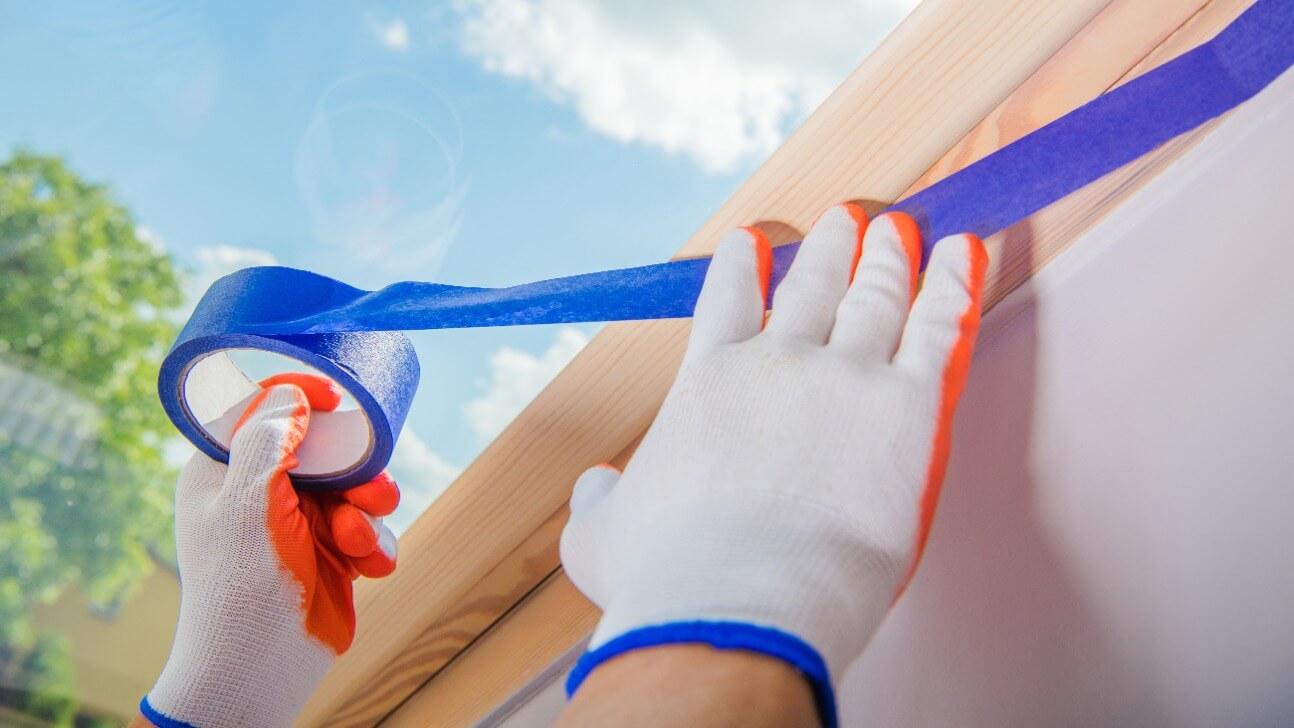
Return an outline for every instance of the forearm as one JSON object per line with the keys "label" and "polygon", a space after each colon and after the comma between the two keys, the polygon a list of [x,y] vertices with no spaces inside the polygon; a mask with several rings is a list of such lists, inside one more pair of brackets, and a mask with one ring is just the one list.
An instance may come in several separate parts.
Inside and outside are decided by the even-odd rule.
{"label": "forearm", "polygon": [[820,725],[810,685],[798,671],[782,660],[743,650],[719,650],[703,644],[678,644],[634,651],[609,660],[588,676],[557,724],[565,728],[614,725],[629,728],[640,726],[683,725],[699,728],[738,725],[752,728]]}

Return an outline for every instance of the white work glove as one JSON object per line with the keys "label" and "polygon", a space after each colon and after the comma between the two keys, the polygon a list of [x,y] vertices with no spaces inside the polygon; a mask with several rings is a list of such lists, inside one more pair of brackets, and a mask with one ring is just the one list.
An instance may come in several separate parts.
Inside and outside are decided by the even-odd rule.
{"label": "white work glove", "polygon": [[964,384],[979,323],[981,286],[987,259],[981,241],[970,235],[951,236],[935,246],[920,295],[914,301],[921,250],[918,227],[905,214],[886,214],[868,226],[862,208],[846,204],[829,209],[814,225],[775,296],[772,315],[763,327],[771,258],[767,240],[755,228],[736,231],[719,244],[697,305],[691,340],[675,384],[623,476],[609,466],[593,467],[576,482],[561,543],[562,563],[575,585],[606,612],[567,685],[571,695],[593,668],[627,651],[666,644],[695,643],[761,652],[790,662],[812,682],[823,722],[835,723],[832,683],[862,651],[916,568],[930,526],[947,460],[954,409]]}
{"label": "white work glove", "polygon": [[262,382],[264,390],[243,415],[232,441],[229,465],[221,464],[198,452],[180,475],[176,495],[176,537],[182,592],[177,632],[168,662],[151,692],[141,702],[141,715],[158,727],[289,726],[336,656],[348,648],[356,629],[351,582],[359,575],[381,578],[395,569],[396,539],[377,517],[394,511],[399,499],[398,489],[385,473],[369,483],[338,494],[298,494],[286,473],[296,465],[295,452],[305,435],[311,410],[331,410],[340,403],[340,391],[325,378],[289,373]]}

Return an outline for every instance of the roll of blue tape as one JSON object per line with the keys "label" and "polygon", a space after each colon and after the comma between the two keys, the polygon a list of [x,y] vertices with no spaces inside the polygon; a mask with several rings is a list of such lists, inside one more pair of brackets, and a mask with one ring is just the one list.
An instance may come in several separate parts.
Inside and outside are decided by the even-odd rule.
{"label": "roll of blue tape", "polygon": [[[257,388],[237,371],[224,352],[241,347],[279,353],[306,363],[340,382],[360,404],[359,415],[315,416],[293,478],[300,488],[342,490],[373,478],[387,464],[418,384],[418,360],[403,330],[690,317],[710,261],[697,259],[573,276],[502,288],[477,288],[415,282],[397,283],[378,291],[366,291],[311,272],[275,267],[247,269],[218,280],[205,295],[162,365],[158,388],[167,413],[186,438],[212,458],[227,461],[231,416]],[[926,256],[942,236],[965,231],[988,237],[1189,130],[1228,111],[1265,88],[1294,62],[1294,0],[1259,0],[1214,39],[1079,108],[890,208],[911,214],[922,230]],[[799,244],[776,248],[770,296],[787,271]],[[309,448],[316,431],[331,435],[329,446]]]}
{"label": "roll of blue tape", "polygon": [[[291,473],[295,485],[306,490],[338,490],[364,483],[379,474],[388,462],[419,384],[419,363],[411,341],[401,332],[383,331],[266,336],[241,330],[260,321],[274,320],[316,307],[347,286],[330,278],[300,270],[273,267],[244,269],[217,280],[204,295],[162,364],[158,388],[164,408],[181,433],[201,451],[222,462],[228,462],[228,429],[218,434],[209,426],[230,408],[259,388],[245,378],[239,383],[236,367],[222,354],[228,350],[251,349],[279,354],[299,361],[327,375],[347,390],[360,405],[357,414],[341,413],[340,429],[358,437],[340,438],[333,445],[359,445],[356,452],[320,453],[321,468]],[[312,437],[321,417],[312,418]]]}

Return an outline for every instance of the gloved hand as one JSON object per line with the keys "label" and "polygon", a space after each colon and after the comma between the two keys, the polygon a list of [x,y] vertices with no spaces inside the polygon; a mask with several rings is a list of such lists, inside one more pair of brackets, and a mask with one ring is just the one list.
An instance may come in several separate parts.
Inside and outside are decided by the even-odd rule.
{"label": "gloved hand", "polygon": [[229,465],[218,463],[201,453],[195,454],[182,473],[176,490],[176,537],[182,592],[177,633],[168,662],[152,691],[140,704],[144,717],[157,726],[285,726],[290,724],[338,654],[349,648],[355,628],[351,581],[359,575],[382,578],[395,568],[396,539],[377,517],[392,513],[400,497],[395,484],[385,473],[369,483],[338,494],[297,493],[286,473],[296,465],[295,452],[305,435],[311,410],[331,411],[340,403],[341,393],[329,380],[309,375],[288,373],[261,382],[264,390],[244,414],[233,437]]}
{"label": "gloved hand", "polygon": [[882,215],[869,228],[862,208],[846,204],[829,209],[812,228],[777,295],[765,328],[764,307],[771,266],[770,246],[759,230],[742,229],[725,238],[716,252],[695,311],[692,337],[675,384],[623,476],[609,466],[594,467],[579,479],[570,500],[571,517],[560,542],[563,565],[575,585],[606,612],[567,685],[570,695],[599,664],[631,650],[673,643],[696,643],[761,652],[788,661],[812,681],[823,722],[834,723],[832,684],[861,652],[916,568],[930,527],[946,465],[954,409],[967,375],[978,324],[986,253],[977,237],[956,235],[937,244],[915,304],[921,248],[917,226],[903,214]]}

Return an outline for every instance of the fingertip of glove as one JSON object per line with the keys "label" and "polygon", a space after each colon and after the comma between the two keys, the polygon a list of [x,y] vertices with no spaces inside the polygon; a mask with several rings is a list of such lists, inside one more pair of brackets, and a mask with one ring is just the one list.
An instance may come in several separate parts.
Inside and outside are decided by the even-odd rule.
{"label": "fingertip of glove", "polygon": [[289,384],[277,384],[264,389],[255,396],[233,428],[233,434],[235,438],[246,430],[272,426],[281,421],[289,422],[287,439],[293,450],[303,437],[308,423],[309,407],[305,393],[297,386]]}
{"label": "fingertip of glove", "polygon": [[972,233],[960,233],[943,237],[934,247],[927,272],[927,284],[931,278],[930,271],[937,271],[938,276],[959,282],[974,299],[978,300],[984,283],[989,259],[986,247],[978,236]]}
{"label": "fingertip of glove", "polygon": [[301,372],[287,372],[273,375],[261,381],[259,386],[266,388],[283,384],[295,385],[302,390],[311,408],[316,411],[333,411],[340,405],[344,392],[340,385],[323,375]]}
{"label": "fingertip of glove", "polygon": [[915,220],[909,215],[901,211],[890,211],[879,216],[874,220],[870,229],[873,235],[884,235],[890,238],[903,250],[909,265],[909,304],[916,294],[918,280],[924,256],[921,231]]}
{"label": "fingertip of glove", "polygon": [[771,244],[766,234],[760,228],[752,226],[746,226],[739,229],[748,234],[754,247],[757,278],[759,282],[761,293],[761,299],[767,304],[768,294],[771,278],[773,261]]}
{"label": "fingertip of glove", "polygon": [[330,521],[333,538],[338,548],[349,557],[363,557],[373,553],[378,544],[379,538],[377,531],[380,526],[376,520],[353,505],[347,503],[343,503],[333,510]]}
{"label": "fingertip of glove", "polygon": [[383,578],[392,574],[397,565],[398,553],[398,540],[390,529],[383,526],[377,540],[376,546],[370,554],[362,557],[355,557],[350,560],[360,574],[368,578]]}
{"label": "fingertip of glove", "polygon": [[398,486],[392,477],[387,472],[382,472],[371,481],[342,492],[341,495],[344,500],[373,516],[384,516],[389,515],[395,511],[399,504],[401,496]]}
{"label": "fingertip of glove", "polygon": [[746,233],[753,242],[757,245],[769,245],[769,241],[765,232],[757,226],[741,226],[739,230]]}
{"label": "fingertip of glove", "polygon": [[592,512],[613,490],[620,478],[621,471],[609,463],[603,463],[587,469],[576,481],[573,486],[569,504],[573,518]]}
{"label": "fingertip of glove", "polygon": [[809,227],[814,227],[823,222],[843,223],[847,220],[860,231],[868,226],[869,216],[864,208],[856,202],[849,201],[831,205],[818,214]]}
{"label": "fingertip of glove", "polygon": [[969,248],[970,262],[970,275],[972,287],[977,288],[982,285],[983,280],[989,261],[987,249],[980,237],[972,233],[964,233]]}

